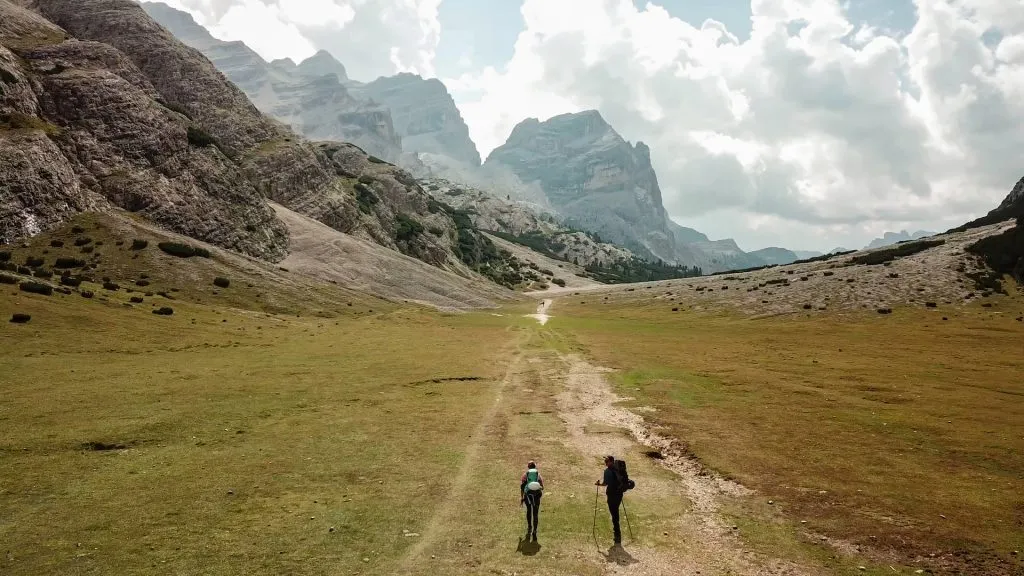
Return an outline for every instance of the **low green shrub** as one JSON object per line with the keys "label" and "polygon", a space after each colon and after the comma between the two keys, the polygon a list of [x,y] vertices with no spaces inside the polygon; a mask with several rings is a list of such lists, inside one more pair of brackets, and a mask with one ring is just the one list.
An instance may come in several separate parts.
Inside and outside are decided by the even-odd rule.
{"label": "low green shrub", "polygon": [[148,241],[143,239],[134,239],[131,246],[131,250],[140,250],[145,249],[148,245]]}
{"label": "low green shrub", "polygon": [[72,227],[71,232],[74,234],[80,234],[85,232],[85,228],[77,225]]}
{"label": "low green shrub", "polygon": [[551,282],[561,287],[565,287],[566,283],[564,279],[558,278],[553,278]]}
{"label": "low green shrub", "polygon": [[135,282],[135,285],[139,287],[145,287],[150,285],[149,281],[144,279],[140,279]]}
{"label": "low green shrub", "polygon": [[74,242],[74,246],[84,246],[92,243],[94,241],[89,237],[78,237]]}
{"label": "low green shrub", "polygon": [[87,299],[90,299],[94,297],[94,293],[90,291],[84,291],[80,292],[81,296]]}
{"label": "low green shrub", "polygon": [[226,278],[220,277],[216,277],[213,282],[214,285],[221,288],[228,288],[230,285],[230,280]]}
{"label": "low green shrub", "polygon": [[25,266],[32,268],[36,268],[44,265],[45,261],[43,258],[31,256],[27,256],[25,263]]}
{"label": "low green shrub", "polygon": [[130,303],[140,304],[144,302],[144,298],[138,296],[134,296],[130,298]]}
{"label": "low green shrub", "polygon": [[53,292],[52,286],[43,283],[35,282],[22,282],[19,286],[20,290],[24,292],[50,296]]}
{"label": "low green shrub", "polygon": [[17,323],[21,324],[29,322],[31,320],[31,316],[27,314],[18,313],[14,313],[9,321],[12,323]]}
{"label": "low green shrub", "polygon": [[117,283],[109,282],[105,282],[101,285],[105,290],[112,291],[117,291],[121,288],[120,287]]}
{"label": "low green shrub", "polygon": [[173,315],[173,309],[169,307],[161,307],[152,311],[153,314],[158,315],[168,316]]}
{"label": "low green shrub", "polygon": [[60,240],[52,240],[51,239],[50,244],[51,247],[60,248],[64,246],[64,242]]}
{"label": "low green shrub", "polygon": [[17,277],[11,276],[4,274],[0,274],[0,284],[14,285],[18,284],[19,280]]}
{"label": "low green shrub", "polygon": [[60,280],[60,284],[66,286],[73,287],[77,287],[81,285],[82,279],[69,276],[62,276]]}
{"label": "low green shrub", "polygon": [[87,246],[82,246],[80,250],[82,252],[80,253],[88,254],[93,253],[95,246],[91,245],[85,245]]}
{"label": "low green shrub", "polygon": [[11,260],[12,254],[10,251],[0,251],[0,262],[7,262]]}
{"label": "low green shrub", "polygon": [[210,252],[204,248],[192,246],[187,244],[175,242],[162,242],[157,245],[162,251],[173,256],[183,258],[189,258],[194,256],[198,256],[206,258],[210,258]]}
{"label": "low green shrub", "polygon": [[80,259],[67,257],[60,257],[62,258],[57,258],[54,264],[54,268],[61,269],[81,268],[85,266],[86,262]]}
{"label": "low green shrub", "polygon": [[49,279],[53,277],[53,273],[51,271],[41,268],[34,271],[33,276],[39,278],[45,279]]}
{"label": "low green shrub", "polygon": [[396,233],[396,239],[402,241],[409,241],[413,240],[425,231],[423,226],[420,222],[400,213],[396,217],[397,222]]}
{"label": "low green shrub", "polygon": [[211,135],[201,128],[190,126],[187,130],[187,139],[189,144],[194,147],[200,148],[218,145],[217,144],[217,140]]}

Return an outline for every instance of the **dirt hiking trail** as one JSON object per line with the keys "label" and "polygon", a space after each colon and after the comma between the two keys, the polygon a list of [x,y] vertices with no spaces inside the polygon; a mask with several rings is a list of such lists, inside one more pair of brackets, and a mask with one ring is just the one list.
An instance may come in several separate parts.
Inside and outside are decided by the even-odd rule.
{"label": "dirt hiking trail", "polygon": [[[719,516],[719,499],[750,492],[740,485],[703,473],[672,441],[651,430],[639,415],[617,405],[623,399],[615,395],[606,376],[610,371],[592,365],[580,356],[557,351],[558,333],[547,327],[553,302],[545,299],[531,316],[539,323],[519,334],[503,378],[494,391],[494,399],[465,447],[464,460],[417,540],[400,561],[399,574],[453,573],[531,574],[716,575],[807,575],[819,573],[780,559],[769,558],[746,549],[734,529]],[[495,475],[494,461],[504,459],[513,464],[535,456],[547,481],[541,507],[540,544],[525,552],[523,539],[513,553],[510,544],[523,528],[520,510],[511,515],[508,502],[495,503],[482,486],[511,485],[510,478]],[[634,540],[623,516],[624,546],[611,548],[610,529],[604,492],[595,495],[594,481],[603,471],[602,457],[608,453],[627,458],[638,489],[628,492],[625,500]],[[490,546],[485,540],[488,529],[501,534]],[[664,459],[644,458],[646,451],[658,451]]]}

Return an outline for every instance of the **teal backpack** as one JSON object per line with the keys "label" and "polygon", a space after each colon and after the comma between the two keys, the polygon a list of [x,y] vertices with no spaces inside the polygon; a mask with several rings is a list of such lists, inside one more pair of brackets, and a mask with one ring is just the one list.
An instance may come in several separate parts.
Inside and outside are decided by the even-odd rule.
{"label": "teal backpack", "polygon": [[538,470],[534,468],[535,469],[529,469],[526,474],[526,481],[525,492],[542,492],[543,488],[539,481],[540,476]]}

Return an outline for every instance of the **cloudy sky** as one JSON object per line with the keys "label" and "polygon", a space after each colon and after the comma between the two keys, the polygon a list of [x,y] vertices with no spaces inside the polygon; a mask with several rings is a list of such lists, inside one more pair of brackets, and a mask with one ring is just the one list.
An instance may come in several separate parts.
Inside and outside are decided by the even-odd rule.
{"label": "cloudy sky", "polygon": [[440,78],[448,85],[483,156],[503,141],[521,119],[596,108],[627,140],[649,143],[670,216],[715,238],[734,237],[745,250],[777,244],[796,249],[858,247],[887,230],[943,230],[992,209],[1024,173],[1024,1],[1015,0],[171,0],[171,4],[190,11],[219,38],[244,41],[267,59],[289,57],[298,60],[326,48],[360,81],[405,70]]}

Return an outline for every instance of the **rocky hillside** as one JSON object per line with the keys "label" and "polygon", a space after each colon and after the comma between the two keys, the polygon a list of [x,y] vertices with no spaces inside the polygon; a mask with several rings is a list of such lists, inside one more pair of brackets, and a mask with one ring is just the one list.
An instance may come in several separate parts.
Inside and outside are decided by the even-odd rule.
{"label": "rocky hillside", "polygon": [[631,146],[595,110],[580,113],[559,115],[544,122],[529,118],[515,127],[505,144],[494,150],[487,159],[486,165],[499,164],[505,166],[525,182],[538,182],[551,204],[571,225],[593,232],[642,256],[667,261],[676,261],[676,242],[669,228],[656,176],[650,162],[649,150],[642,142]]}
{"label": "rocky hillside", "polygon": [[[140,9],[130,2],[35,2],[41,12],[64,25],[63,29],[39,14],[5,0],[0,0],[0,243],[50,230],[79,211],[121,208],[139,214],[180,233],[263,258],[282,258],[288,238],[256,187],[232,157],[266,139],[278,137],[282,130],[259,116],[243,96],[224,83],[202,86],[201,63],[187,54],[175,54],[173,39],[161,39]],[[184,103],[199,91],[211,102],[198,123],[182,112]],[[129,53],[101,41],[101,37],[117,38],[120,45],[147,57],[150,67],[139,66]],[[161,63],[184,56],[170,67]],[[218,134],[215,142],[203,128]]]}
{"label": "rocky hillside", "polygon": [[343,65],[327,53],[322,51],[298,65],[288,59],[268,63],[242,42],[226,42],[215,38],[187,13],[158,2],[146,2],[141,5],[150,16],[184,43],[200,51],[232,82],[242,89],[257,108],[291,127],[295,131],[311,139],[353,142],[371,154],[392,162],[399,162],[402,152],[402,141],[393,124],[391,114],[387,107],[358,99],[352,96],[344,84],[349,81]]}
{"label": "rocky hillside", "polygon": [[473,254],[495,252],[483,235],[461,228],[447,212],[434,203],[409,174],[346,143],[310,143],[264,115],[198,51],[182,44],[130,0],[35,0],[23,6],[0,0],[0,240],[7,242],[51,229],[78,211],[126,209],[183,235],[268,260],[284,258],[288,245],[286,229],[267,204],[268,199],[338,230],[462,274],[481,264]]}
{"label": "rocky hillside", "polygon": [[434,198],[467,214],[476,228],[495,234],[507,240],[530,247],[542,254],[547,254],[562,261],[582,266],[606,266],[621,259],[629,259],[634,256],[629,251],[609,243],[601,242],[591,234],[570,228],[562,224],[551,214],[538,211],[530,204],[500,198],[478,189],[440,179],[431,179],[423,182],[424,187]]}
{"label": "rocky hillside", "polygon": [[1006,222],[1005,229],[999,234],[984,238],[969,247],[968,251],[981,257],[989,267],[998,275],[1009,274],[1017,281],[1019,285],[1024,286],[1024,178],[1021,178],[1000,205],[985,216],[958,229],[967,230]]}
{"label": "rocky hillside", "polygon": [[471,167],[479,166],[481,159],[475,145],[470,138],[468,129],[454,101],[441,81],[435,78],[425,79],[415,74],[403,73],[393,76],[380,78],[367,84],[350,83],[351,92],[358,98],[382,104],[390,110],[395,128],[402,138],[403,150],[408,153],[428,153],[444,155]]}

